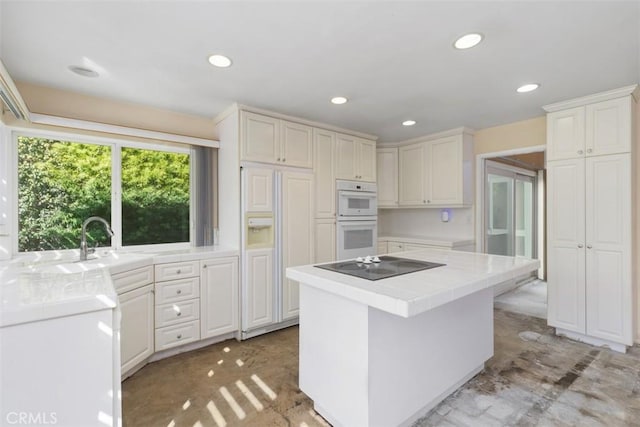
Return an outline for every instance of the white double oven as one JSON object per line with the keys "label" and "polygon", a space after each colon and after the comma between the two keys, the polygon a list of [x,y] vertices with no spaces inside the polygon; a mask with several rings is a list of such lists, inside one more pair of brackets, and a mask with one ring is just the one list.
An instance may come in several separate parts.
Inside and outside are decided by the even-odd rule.
{"label": "white double oven", "polygon": [[338,260],[342,260],[371,255],[375,255],[377,247],[377,185],[372,183],[353,181],[337,180],[337,250],[336,254]]}

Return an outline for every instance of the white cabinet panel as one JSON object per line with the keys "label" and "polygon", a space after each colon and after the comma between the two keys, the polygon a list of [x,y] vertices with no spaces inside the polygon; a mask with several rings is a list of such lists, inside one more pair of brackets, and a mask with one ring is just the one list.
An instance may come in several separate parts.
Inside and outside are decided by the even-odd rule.
{"label": "white cabinet panel", "polygon": [[366,140],[361,138],[343,134],[336,134],[336,179],[355,180],[374,182],[376,181],[376,146],[375,141]]}
{"label": "white cabinet panel", "polygon": [[426,149],[424,143],[418,143],[399,148],[399,205],[422,205],[426,203],[425,194],[425,169]]}
{"label": "white cabinet panel", "polygon": [[428,144],[429,171],[426,175],[427,181],[425,185],[428,191],[427,202],[431,204],[448,205],[463,203],[462,184],[463,177],[462,168],[463,163],[462,152],[462,142],[456,137],[436,140]]}
{"label": "white cabinet panel", "polygon": [[198,320],[182,323],[176,325],[155,329],[155,347],[156,351],[160,351],[197,341],[200,339],[200,324]]}
{"label": "white cabinet panel", "polygon": [[336,260],[336,221],[333,219],[319,219],[315,221],[315,263],[322,263],[331,262]]}
{"label": "white cabinet panel", "polygon": [[587,301],[587,334],[593,336],[631,345],[631,323],[625,320],[632,318],[631,247],[631,181],[630,156],[625,154],[586,158],[586,181],[588,190],[586,200],[586,253],[587,279],[586,283]]}
{"label": "white cabinet panel", "polygon": [[200,281],[199,277],[195,277],[191,278],[170,281],[155,283],[155,300],[157,305],[187,300],[197,298],[199,297]]}
{"label": "white cabinet panel", "polygon": [[547,116],[547,151],[546,155],[548,161],[575,158],[579,156],[583,156],[585,152],[585,107],[579,107],[571,109],[550,113]]}
{"label": "white cabinet panel", "polygon": [[378,198],[378,207],[398,207],[398,148],[382,148],[377,150],[377,176]]}
{"label": "white cabinet panel", "polygon": [[309,168],[313,167],[313,156],[312,127],[283,120],[280,120],[280,134],[281,138],[280,145],[280,161],[287,166],[293,166]]}
{"label": "white cabinet panel", "polygon": [[121,315],[120,338],[121,360],[121,372],[125,373],[129,370],[137,365],[153,354],[154,350],[154,304],[153,285],[150,284],[141,288],[130,291],[122,294],[118,296]]}
{"label": "white cabinet panel", "polygon": [[244,312],[242,330],[248,330],[260,326],[272,323],[274,319],[273,312],[274,297],[273,292],[274,285],[273,280],[273,248],[268,249],[248,250],[245,254],[245,266],[246,264],[243,294],[243,308]]}
{"label": "white cabinet panel", "polygon": [[400,242],[389,241],[387,245],[388,253],[392,253],[405,251],[404,250],[404,244]]}
{"label": "white cabinet panel", "polygon": [[269,212],[273,211],[273,171],[269,169],[247,168],[245,172],[245,186],[246,202],[245,212]]}
{"label": "white cabinet panel", "polygon": [[280,157],[280,127],[279,120],[274,118],[258,114],[242,111],[241,116],[241,159],[251,161],[275,163],[276,159]]}
{"label": "white cabinet panel", "polygon": [[631,143],[632,139],[631,132],[632,126],[631,99],[627,97],[625,98],[615,99],[597,103],[586,106],[586,155],[601,155],[623,153],[631,151]]}
{"label": "white cabinet panel", "polygon": [[155,310],[155,327],[159,328],[189,321],[197,320],[199,317],[199,299],[191,299],[191,300],[175,302],[161,305],[156,305]]}
{"label": "white cabinet panel", "polygon": [[399,205],[410,207],[441,207],[464,206],[472,203],[472,144],[470,136],[463,134],[399,147]]}
{"label": "white cabinet panel", "polygon": [[573,159],[548,163],[547,172],[548,181],[547,198],[548,250],[548,321],[550,325],[576,332],[584,333],[585,327],[585,258],[585,202],[584,159]]}
{"label": "white cabinet panel", "polygon": [[388,247],[388,241],[378,240],[377,247],[377,254],[385,254],[389,252]]}
{"label": "white cabinet panel", "polygon": [[283,321],[298,316],[299,308],[299,283],[286,278],[285,271],[287,267],[311,264],[314,259],[314,246],[313,238],[314,234],[313,207],[313,179],[311,174],[284,172],[282,176],[282,270],[281,275],[283,283],[282,290],[282,309]]}
{"label": "white cabinet panel", "polygon": [[155,278],[156,282],[192,277],[198,277],[200,266],[199,261],[184,261],[186,262],[181,262],[157,264],[154,266],[155,270]]}
{"label": "white cabinet panel", "polygon": [[336,175],[335,171],[336,167],[336,150],[335,133],[318,129],[314,129],[314,166],[315,204],[315,218],[335,218],[336,210]]}
{"label": "white cabinet panel", "polygon": [[370,182],[376,182],[376,142],[362,139],[358,139],[357,144],[357,153],[356,157],[357,161],[356,165],[358,180]]}
{"label": "white cabinet panel", "polygon": [[200,301],[201,305],[200,322],[202,339],[238,330],[238,260],[235,256],[226,258],[215,258],[202,261],[201,278],[201,296]]}
{"label": "white cabinet panel", "polygon": [[356,138],[348,135],[336,134],[336,178],[339,179],[353,180],[357,179],[356,166]]}

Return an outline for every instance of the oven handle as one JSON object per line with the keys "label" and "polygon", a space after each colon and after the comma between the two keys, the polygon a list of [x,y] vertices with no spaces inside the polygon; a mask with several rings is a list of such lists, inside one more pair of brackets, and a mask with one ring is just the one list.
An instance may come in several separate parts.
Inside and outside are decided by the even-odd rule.
{"label": "oven handle", "polygon": [[362,198],[375,199],[376,197],[376,193],[367,192],[347,191],[339,191],[339,196],[342,197],[355,197]]}

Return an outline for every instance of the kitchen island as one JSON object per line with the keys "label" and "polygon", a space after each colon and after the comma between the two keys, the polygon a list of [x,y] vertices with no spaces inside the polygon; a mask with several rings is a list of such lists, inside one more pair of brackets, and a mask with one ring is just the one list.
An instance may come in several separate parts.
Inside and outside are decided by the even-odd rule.
{"label": "kitchen island", "polygon": [[446,264],[440,267],[374,281],[330,271],[309,265],[287,269],[287,277],[300,282],[300,354],[299,379],[300,389],[313,399],[316,411],[335,426],[385,426],[410,425],[484,368],[484,364],[493,354],[493,286],[530,274],[539,267],[539,261],[466,252],[426,249],[401,254],[403,258]]}

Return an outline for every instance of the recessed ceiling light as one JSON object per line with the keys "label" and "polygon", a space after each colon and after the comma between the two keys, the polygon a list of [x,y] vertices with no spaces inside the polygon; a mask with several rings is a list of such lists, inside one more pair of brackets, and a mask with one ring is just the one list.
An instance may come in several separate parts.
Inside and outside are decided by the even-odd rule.
{"label": "recessed ceiling light", "polygon": [[91,69],[85,67],[77,66],[68,66],[69,70],[78,75],[85,77],[94,78],[99,76],[99,73]]}
{"label": "recessed ceiling light", "polygon": [[345,97],[339,96],[338,97],[334,97],[331,99],[331,103],[338,105],[344,104],[349,100]]}
{"label": "recessed ceiling light", "polygon": [[527,84],[520,86],[517,90],[517,92],[522,93],[530,92],[539,88],[540,85],[536,83],[529,83],[531,84]]}
{"label": "recessed ceiling light", "polygon": [[483,35],[478,33],[471,33],[462,36],[455,41],[454,47],[458,49],[467,49],[475,46],[481,42],[483,38]]}
{"label": "recessed ceiling light", "polygon": [[216,55],[211,55],[208,60],[213,65],[217,67],[224,68],[229,67],[232,63],[232,61],[227,57],[223,55],[215,54]]}
{"label": "recessed ceiling light", "polygon": [[405,120],[407,121],[403,121],[402,124],[404,126],[412,126],[416,124],[416,121],[412,120]]}

